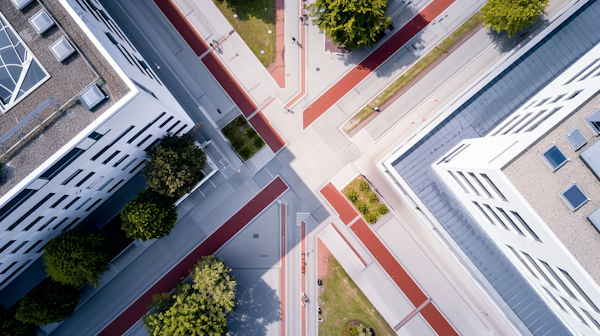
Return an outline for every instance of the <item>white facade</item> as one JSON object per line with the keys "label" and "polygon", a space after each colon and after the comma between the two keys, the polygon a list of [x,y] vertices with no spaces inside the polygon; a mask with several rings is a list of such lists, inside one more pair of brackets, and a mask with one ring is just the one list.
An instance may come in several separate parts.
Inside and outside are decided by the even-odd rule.
{"label": "white facade", "polygon": [[193,122],[116,24],[103,9],[99,2],[91,0],[59,0],[106,60],[132,90],[39,167],[0,199],[0,290],[4,287],[37,258],[42,255],[45,244],[60,233],[73,227],[94,210],[139,171],[145,163],[145,149],[153,145],[166,133],[184,134],[194,126]]}
{"label": "white facade", "polygon": [[[527,201],[503,171],[521,155],[529,150],[531,146],[550,132],[562,121],[569,117],[600,90],[600,45],[589,52],[500,124],[487,137],[464,140],[432,166],[472,216],[554,311],[573,329],[584,335],[596,335],[600,333],[600,287]],[[539,162],[533,163],[551,172],[561,168],[549,164],[546,168],[543,155],[538,153]],[[569,209],[566,202],[564,212],[577,211],[576,207]],[[546,146],[550,147],[555,145],[548,139]],[[576,155],[565,151],[565,157]],[[573,164],[565,160],[564,165]]]}

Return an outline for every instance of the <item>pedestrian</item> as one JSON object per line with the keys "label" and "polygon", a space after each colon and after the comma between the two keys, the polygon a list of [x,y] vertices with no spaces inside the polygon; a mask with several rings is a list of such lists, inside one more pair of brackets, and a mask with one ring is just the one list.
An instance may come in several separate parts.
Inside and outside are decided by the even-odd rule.
{"label": "pedestrian", "polygon": [[292,40],[295,45],[297,42],[295,37],[292,37]]}
{"label": "pedestrian", "polygon": [[373,111],[380,112],[382,111],[378,108],[380,107],[374,107],[373,109],[375,110]]}

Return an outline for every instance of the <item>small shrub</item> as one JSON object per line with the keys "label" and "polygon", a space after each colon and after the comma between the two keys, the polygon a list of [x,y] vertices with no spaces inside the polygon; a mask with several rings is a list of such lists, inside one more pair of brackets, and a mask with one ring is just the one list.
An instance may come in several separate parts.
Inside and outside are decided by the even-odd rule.
{"label": "small shrub", "polygon": [[349,189],[351,190],[346,191],[346,197],[354,204],[355,204],[359,197],[359,195],[357,191],[353,189]]}
{"label": "small shrub", "polygon": [[253,154],[251,149],[248,147],[250,146],[246,146],[242,148],[239,151],[240,156],[241,156],[244,161],[248,160],[252,155]]}
{"label": "small shrub", "polygon": [[255,137],[253,141],[254,145],[254,147],[258,150],[264,146],[265,144],[263,140],[263,139],[258,136],[256,137]]}
{"label": "small shrub", "polygon": [[250,139],[254,137],[256,134],[256,133],[253,128],[248,128],[245,132],[246,137],[250,138]]}
{"label": "small shrub", "polygon": [[367,223],[372,224],[376,223],[380,216],[377,212],[369,212],[366,214],[364,214],[364,218]]}
{"label": "small shrub", "polygon": [[344,336],[372,336],[373,334],[370,327],[366,326],[361,323],[362,324],[347,326],[344,330]]}
{"label": "small shrub", "polygon": [[365,215],[369,212],[369,208],[368,204],[360,200],[358,200],[354,203],[356,207],[361,214]]}
{"label": "small shrub", "polygon": [[389,208],[384,204],[380,204],[377,208],[377,212],[382,216],[388,213],[389,212]]}
{"label": "small shrub", "polygon": [[359,190],[361,191],[365,191],[370,189],[370,187],[367,181],[363,179],[362,178],[359,182]]}
{"label": "small shrub", "polygon": [[366,193],[366,199],[371,203],[378,203],[379,201],[377,194],[373,191],[370,191]]}
{"label": "small shrub", "polygon": [[234,118],[234,122],[236,126],[241,127],[245,126],[247,123],[247,122],[243,115],[239,115],[235,120]]}
{"label": "small shrub", "polygon": [[243,138],[238,135],[239,134],[235,134],[230,138],[231,140],[232,146],[237,149],[238,148],[240,148],[244,146],[244,142]]}

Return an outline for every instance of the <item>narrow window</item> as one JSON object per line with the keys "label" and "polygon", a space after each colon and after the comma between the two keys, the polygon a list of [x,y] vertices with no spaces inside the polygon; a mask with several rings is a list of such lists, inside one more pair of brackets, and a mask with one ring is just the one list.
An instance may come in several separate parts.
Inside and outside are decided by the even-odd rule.
{"label": "narrow window", "polygon": [[30,252],[42,242],[44,240],[38,240],[38,241],[28,248],[24,253],[25,254],[29,253]]}
{"label": "narrow window", "polygon": [[185,129],[188,125],[186,124],[183,126],[176,132],[175,132],[174,136],[175,134],[176,136]]}
{"label": "narrow window", "polygon": [[167,113],[163,112],[160,115],[143,128],[136,134],[130,139],[126,142],[129,144],[131,144],[136,139],[161,118]]}
{"label": "narrow window", "polygon": [[86,189],[91,189],[100,181],[105,177],[103,176],[101,176],[99,177],[90,184]]}
{"label": "narrow window", "polygon": [[475,193],[476,195],[480,196],[480,195],[478,191],[471,183],[467,178],[462,172],[457,172],[457,173],[467,184]]}
{"label": "narrow window", "polygon": [[78,148],[74,148],[68,153],[48,169],[40,176],[41,179],[45,179],[50,180],[56,176],[66,168],[70,164],[74,161],[86,151]]}
{"label": "narrow window", "polygon": [[89,198],[81,204],[75,209],[76,211],[81,209],[83,206],[91,200],[91,198]]}
{"label": "narrow window", "polygon": [[50,208],[55,208],[64,200],[68,197],[68,195],[64,195],[59,199],[56,202],[50,206]]}
{"label": "narrow window", "polygon": [[121,184],[124,180],[121,180],[117,183],[106,192],[109,193],[111,192]]}
{"label": "narrow window", "polygon": [[580,295],[588,304],[591,308],[600,313],[600,311],[596,305],[594,303],[588,296],[574,280],[570,275],[569,273],[559,268],[558,268],[565,277],[576,290]]}
{"label": "narrow window", "polygon": [[528,254],[522,251],[521,252],[536,269],[542,276],[545,280],[552,288],[556,289],[556,287],[546,274],[539,266],[532,257]]}
{"label": "narrow window", "polygon": [[12,240],[7,243],[1,248],[0,249],[0,253],[4,252],[7,248],[11,246],[15,241],[16,240]]}
{"label": "narrow window", "polygon": [[158,138],[154,140],[149,146],[144,149],[145,152],[146,150],[146,152],[158,144],[161,140],[162,139]]}
{"label": "narrow window", "polygon": [[581,309],[588,318],[594,324],[596,328],[600,330],[600,325],[597,321],[597,320],[592,317],[590,313],[583,309]]}
{"label": "narrow window", "polygon": [[122,171],[126,170],[129,166],[137,160],[137,158],[134,158],[122,168]]}
{"label": "narrow window", "polygon": [[566,94],[562,94],[558,96],[549,103],[554,103],[558,101],[563,98]]}
{"label": "narrow window", "polygon": [[483,209],[478,203],[473,201],[473,203],[479,210],[487,219],[490,224],[495,225],[494,221],[491,218]]}
{"label": "narrow window", "polygon": [[562,299],[567,306],[571,309],[576,316],[580,319],[581,323],[585,324],[587,327],[588,325],[587,323],[583,318],[578,312],[570,303],[569,301],[564,298],[562,298]]}
{"label": "narrow window", "polygon": [[38,191],[36,190],[28,189],[24,189],[0,209],[0,221],[4,220],[7,217]]}
{"label": "narrow window", "polygon": [[548,295],[555,303],[560,309],[566,312],[566,310],[564,308],[552,293],[546,288],[542,286],[542,287]]}
{"label": "narrow window", "polygon": [[176,127],[180,122],[181,121],[177,121],[177,122],[172,125],[172,126],[167,129],[167,133],[170,133],[172,129]]}
{"label": "narrow window", "polygon": [[58,217],[53,217],[51,218],[44,224],[38,229],[38,231],[42,231],[44,229]]}
{"label": "narrow window", "polygon": [[515,249],[508,245],[506,245],[513,253],[517,258],[532,275],[537,279],[539,279],[537,276],[529,266],[521,257]]}
{"label": "narrow window", "polygon": [[28,241],[25,241],[23,242],[14,249],[11,253],[12,254],[14,254],[20,249],[28,243]]}
{"label": "narrow window", "polygon": [[64,210],[68,209],[80,199],[80,197],[77,197],[75,198],[63,208]]}
{"label": "narrow window", "polygon": [[528,232],[532,237],[535,240],[541,242],[541,241],[537,235],[535,233],[524,220],[517,212],[511,211],[511,212],[515,217]]}
{"label": "narrow window", "polygon": [[463,189],[465,193],[468,193],[468,191],[467,189],[454,174],[450,171],[447,172],[452,176],[459,186]]}
{"label": "narrow window", "polygon": [[493,216],[501,226],[505,229],[510,231],[508,227],[506,225],[496,213],[488,204],[484,204],[484,205],[490,213],[492,213]]}
{"label": "narrow window", "polygon": [[518,133],[524,129],[528,126],[534,121],[547,110],[543,110],[538,112],[534,115],[534,116],[530,118],[513,133]]}
{"label": "narrow window", "polygon": [[135,171],[146,162],[148,161],[146,160],[144,160],[141,162],[130,171],[129,173],[133,173]]}
{"label": "narrow window", "polygon": [[112,35],[111,33],[107,32],[105,32],[105,33],[107,37],[114,45],[118,45],[119,44],[116,40]]}
{"label": "narrow window", "polygon": [[101,186],[98,190],[99,191],[103,190],[106,186],[110,184],[114,179],[115,178],[111,178]]}
{"label": "narrow window", "polygon": [[15,222],[7,229],[7,231],[11,231],[13,229],[17,226],[40,207],[47,201],[56,194],[50,193],[44,198],[29,210]]}
{"label": "narrow window", "polygon": [[70,229],[80,218],[76,218],[76,219],[71,222],[71,223],[61,230],[63,232],[64,232]]}
{"label": "narrow window", "polygon": [[67,218],[65,218],[62,220],[51,229],[54,230],[55,230],[59,228],[62,224],[68,220],[68,216]]}
{"label": "narrow window", "polygon": [[74,186],[76,187],[80,187],[82,185],[90,178],[96,173],[94,172],[92,172],[90,173],[86,176],[79,182]]}
{"label": "narrow window", "polygon": [[564,289],[565,293],[566,293],[573,298],[573,299],[578,300],[576,296],[573,293],[566,285],[559,276],[555,272],[550,265],[545,262],[541,260],[539,260],[553,277],[560,286]]}
{"label": "narrow window", "polygon": [[579,90],[575,92],[566,98],[565,101],[570,100],[574,98],[580,94],[583,90]]}
{"label": "narrow window", "polygon": [[476,182],[479,186],[484,192],[488,197],[489,198],[493,198],[491,194],[490,193],[476,176],[474,173],[470,172],[471,173],[468,173]]}
{"label": "narrow window", "polygon": [[170,116],[167,120],[162,123],[159,127],[161,129],[172,120],[173,120],[174,117],[172,116]]}
{"label": "narrow window", "polygon": [[4,274],[9,270],[16,264],[18,263],[16,261],[12,263],[1,272],[0,273],[0,274]]}
{"label": "narrow window", "polygon": [[49,242],[49,241],[47,242],[35,252],[38,253],[42,252],[45,248],[45,247]]}
{"label": "narrow window", "polygon": [[152,137],[152,134],[147,135],[142,141],[140,141],[136,146],[136,147],[140,147],[143,144],[149,139]]}
{"label": "narrow window", "polygon": [[89,207],[84,211],[88,212],[89,211],[100,202],[103,200],[101,199],[96,200],[90,207]]}
{"label": "narrow window", "polygon": [[497,207],[497,209],[509,223],[518,234],[522,236],[526,236],[525,235],[519,227],[514,222],[502,208]]}
{"label": "narrow window", "polygon": [[60,184],[62,185],[66,185],[71,181],[84,170],[79,169],[76,171],[64,181]]}
{"label": "narrow window", "polygon": [[546,114],[539,120],[529,128],[525,131],[527,132],[530,132],[534,130],[539,126],[546,120],[562,108],[562,106],[560,107],[556,107]]}
{"label": "narrow window", "polygon": [[97,141],[98,140],[103,137],[103,134],[98,133],[94,131],[95,132],[93,132],[87,137],[89,138]]}
{"label": "narrow window", "polygon": [[497,194],[503,201],[507,201],[507,200],[500,190],[497,187],[487,175],[488,174],[481,174],[482,178],[492,187]]}
{"label": "narrow window", "polygon": [[118,150],[116,151],[112,154],[105,160],[101,163],[105,165],[106,164],[109,162],[121,152],[121,151]]}
{"label": "narrow window", "polygon": [[130,156],[127,154],[125,155],[114,164],[113,167],[116,167],[121,164],[124,160],[128,158]]}
{"label": "narrow window", "polygon": [[97,159],[103,154],[111,147],[128,133],[135,127],[132,125],[122,133],[119,136],[106,146],[99,152],[93,157],[92,156],[91,160],[94,161]]}
{"label": "narrow window", "polygon": [[25,228],[24,227],[23,231],[28,231],[30,229],[42,219],[45,217],[42,216],[40,216],[37,218]]}
{"label": "narrow window", "polygon": [[15,275],[19,273],[23,268],[31,262],[31,259],[26,261],[20,266],[12,273],[0,283],[0,287],[1,287],[7,282]]}

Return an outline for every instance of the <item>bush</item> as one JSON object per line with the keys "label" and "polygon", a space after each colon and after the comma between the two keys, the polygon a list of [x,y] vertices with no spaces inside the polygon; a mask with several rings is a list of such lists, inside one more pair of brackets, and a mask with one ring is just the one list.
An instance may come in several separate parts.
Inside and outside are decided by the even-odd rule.
{"label": "bush", "polygon": [[369,212],[369,208],[368,204],[362,201],[358,200],[354,203],[356,207],[361,214],[365,215]]}
{"label": "bush", "polygon": [[137,193],[132,201],[126,204],[120,215],[122,220],[122,228],[128,237],[145,241],[156,238],[160,238],[169,234],[177,220],[177,213],[172,200],[149,189],[145,189]]}
{"label": "bush", "polygon": [[366,197],[369,202],[372,203],[378,203],[379,201],[379,199],[377,195],[374,191],[370,191],[366,193]]}
{"label": "bush", "polygon": [[143,174],[148,185],[155,191],[164,196],[178,198],[190,192],[191,190],[204,176],[201,170],[206,165],[206,155],[201,149],[196,147],[195,142],[191,135],[177,136],[169,134],[163,137],[159,145],[154,147],[147,152],[147,156],[150,160],[143,169]]}
{"label": "bush", "polygon": [[110,261],[109,247],[105,238],[101,235],[96,233],[88,234],[83,233],[80,226],[74,229],[63,233],[53,239],[47,244],[43,256],[48,276],[55,281],[79,287],[83,285],[88,281],[98,287],[98,278],[101,273],[109,268],[106,267]]}
{"label": "bush", "polygon": [[346,327],[344,331],[344,335],[347,336],[372,336],[372,332],[370,328],[362,324],[358,324],[360,325],[354,325]]}
{"label": "bush", "polygon": [[8,310],[0,305],[0,335],[7,336],[36,336],[35,325],[28,323],[23,322],[15,318],[15,315],[17,307],[15,306]]}
{"label": "bush", "polygon": [[364,218],[367,223],[372,224],[376,223],[380,216],[378,213],[374,212],[367,212],[369,213],[364,214]]}
{"label": "bush", "polygon": [[253,140],[254,146],[256,149],[257,150],[261,149],[265,144],[265,143],[261,137],[257,135]]}
{"label": "bush", "polygon": [[481,9],[483,16],[483,22],[486,28],[495,30],[498,32],[505,30],[508,32],[509,38],[516,34],[527,26],[534,23],[540,16],[544,14],[546,8],[550,0],[489,0]]}
{"label": "bush", "polygon": [[360,179],[359,184],[359,190],[361,191],[365,191],[370,189],[370,187],[367,181],[363,179]]}
{"label": "bush", "polygon": [[242,158],[245,161],[249,159],[252,155],[253,153],[250,147],[248,146],[244,146],[239,150],[239,154]]}
{"label": "bush", "polygon": [[345,192],[347,193],[345,194],[349,201],[350,200],[354,205],[357,200],[358,200],[359,196],[358,192],[356,190],[352,189],[349,190]]}
{"label": "bush", "polygon": [[377,212],[382,216],[388,213],[389,211],[388,207],[384,204],[380,204],[377,209]]}
{"label": "bush", "polygon": [[47,279],[34,288],[33,290],[20,300],[15,316],[20,321],[37,325],[43,325],[64,320],[72,315],[78,303],[80,296],[76,288],[70,285],[66,285]]}
{"label": "bush", "polygon": [[222,260],[209,256],[201,259],[190,272],[194,284],[185,283],[179,284],[168,301],[163,297],[157,298],[160,302],[155,308],[155,312],[143,317],[143,322],[151,335],[225,335],[227,331],[227,319],[225,313],[233,310],[235,302],[236,281],[230,273],[231,269],[225,266]]}

